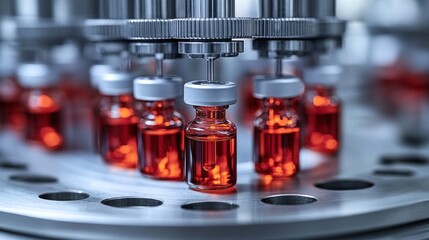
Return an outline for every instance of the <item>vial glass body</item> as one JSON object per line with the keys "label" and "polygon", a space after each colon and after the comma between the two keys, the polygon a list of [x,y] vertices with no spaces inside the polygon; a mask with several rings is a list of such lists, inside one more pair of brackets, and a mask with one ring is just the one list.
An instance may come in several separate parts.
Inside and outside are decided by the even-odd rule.
{"label": "vial glass body", "polygon": [[304,106],[306,126],[304,136],[304,145],[309,148],[323,153],[334,154],[338,152],[340,145],[340,113],[341,105],[339,99],[334,94],[334,89],[321,86],[309,87],[306,93],[306,95]]}
{"label": "vial glass body", "polygon": [[6,77],[0,81],[0,127],[6,127],[17,130],[22,130],[25,123],[25,119],[22,106],[21,98],[22,90],[18,84],[14,76]]}
{"label": "vial glass body", "polygon": [[140,171],[144,174],[157,179],[174,180],[183,180],[184,175],[183,170],[184,166],[184,123],[183,118],[175,109],[175,105],[174,100],[167,100],[163,101],[142,101],[141,115],[138,126],[139,163]]}
{"label": "vial glass body", "polygon": [[187,166],[186,179],[191,188],[199,190],[211,190],[224,189],[232,187],[236,184],[237,178],[237,147],[236,128],[235,124],[230,121],[226,118],[226,110],[228,106],[205,107],[195,106],[196,112],[196,118],[192,121],[188,123],[185,129],[186,145],[186,162]]}
{"label": "vial glass body", "polygon": [[62,112],[63,108],[63,95],[57,90],[49,88],[45,88],[43,89],[35,89],[27,90],[24,96],[24,109],[26,121],[25,132],[25,138],[32,143],[37,143],[50,150],[57,150],[64,147],[64,134],[63,121],[64,121]]}
{"label": "vial glass body", "polygon": [[275,177],[288,177],[297,174],[299,170],[300,133],[299,117],[293,108],[295,102],[291,99],[265,98],[263,101],[261,110],[254,120],[254,154],[255,171],[261,174],[268,175]]}
{"label": "vial glass body", "polygon": [[106,163],[110,165],[122,168],[137,168],[137,128],[138,118],[135,113],[134,106],[134,101],[132,95],[121,95],[119,96],[102,96],[100,100],[100,111],[98,129],[98,140],[100,153]]}

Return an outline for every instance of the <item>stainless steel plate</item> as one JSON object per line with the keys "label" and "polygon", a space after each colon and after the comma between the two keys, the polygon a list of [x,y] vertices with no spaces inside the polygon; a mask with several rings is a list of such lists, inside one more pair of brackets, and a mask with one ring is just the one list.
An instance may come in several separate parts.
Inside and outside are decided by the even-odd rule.
{"label": "stainless steel plate", "polygon": [[[12,133],[4,132],[0,135],[0,149],[2,156],[0,167],[0,228],[43,237],[82,239],[235,239],[268,239],[305,238],[349,234],[384,228],[428,218],[429,200],[429,166],[426,158],[413,158],[409,155],[429,156],[429,148],[409,149],[400,145],[397,130],[394,124],[380,118],[368,108],[353,101],[347,101],[344,107],[343,150],[338,158],[331,158],[303,149],[301,153],[303,171],[298,177],[280,180],[260,177],[253,173],[250,132],[243,128],[239,128],[239,180],[235,191],[223,193],[203,193],[190,190],[183,182],[156,181],[142,176],[137,172],[109,168],[103,164],[99,157],[89,152],[73,151],[62,153],[48,153],[36,147],[28,147]],[[382,156],[396,156],[385,164],[381,163]],[[88,136],[82,133],[82,139],[87,141]],[[332,179],[340,179],[335,182],[328,182]]]}

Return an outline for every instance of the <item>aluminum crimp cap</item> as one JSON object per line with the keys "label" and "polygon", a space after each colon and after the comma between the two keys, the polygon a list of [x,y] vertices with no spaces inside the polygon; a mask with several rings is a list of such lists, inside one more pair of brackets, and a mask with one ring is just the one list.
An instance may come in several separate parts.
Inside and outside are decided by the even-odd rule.
{"label": "aluminum crimp cap", "polygon": [[104,74],[111,72],[114,72],[114,68],[112,66],[104,64],[97,64],[99,65],[94,65],[90,67],[89,71],[90,79],[91,86],[94,88],[98,88],[98,87],[100,80]]}
{"label": "aluminum crimp cap", "polygon": [[320,37],[333,38],[340,38],[344,35],[346,28],[346,22],[342,20],[335,17],[324,17],[326,18],[319,19],[319,35]]}
{"label": "aluminum crimp cap", "polygon": [[232,82],[209,82],[205,80],[199,80],[186,83],[184,87],[184,100],[186,104],[197,106],[222,106],[235,104],[237,100],[237,91],[236,84]]}
{"label": "aluminum crimp cap", "polygon": [[100,93],[104,95],[112,96],[116,96],[124,94],[128,94],[133,92],[133,80],[135,76],[134,74],[125,72],[107,72],[100,77],[99,85],[98,85]]}
{"label": "aluminum crimp cap", "polygon": [[303,76],[305,84],[308,85],[312,86],[316,85],[335,86],[340,80],[343,76],[343,68],[339,65],[322,65],[317,67],[309,68],[305,68],[303,72]]}
{"label": "aluminum crimp cap", "polygon": [[300,39],[307,38],[314,38],[318,36],[319,32],[319,27],[317,19],[307,18],[261,18],[254,20],[254,38],[296,38]]}
{"label": "aluminum crimp cap", "polygon": [[125,32],[125,38],[132,40],[167,40],[172,38],[170,29],[171,19],[133,19],[126,21]]}
{"label": "aluminum crimp cap", "polygon": [[122,19],[89,19],[84,22],[84,35],[88,40],[93,41],[105,41],[124,40],[125,36],[125,30],[126,20]]}
{"label": "aluminum crimp cap", "polygon": [[275,98],[294,98],[300,96],[304,91],[304,86],[302,82],[298,77],[292,76],[256,76],[253,80],[254,87],[253,94],[256,98],[260,99],[272,97]]}
{"label": "aluminum crimp cap", "polygon": [[171,25],[171,29],[172,37],[176,39],[190,40],[197,39],[205,40],[206,39],[222,39],[245,38],[251,38],[253,33],[252,28],[253,20],[250,18],[181,18],[179,19],[173,19]]}
{"label": "aluminum crimp cap", "polygon": [[45,64],[28,63],[26,64],[22,64],[18,66],[17,71],[17,75],[18,81],[20,85],[26,88],[35,88],[46,87],[55,85],[58,79],[58,72],[53,70],[51,67]]}
{"label": "aluminum crimp cap", "polygon": [[151,76],[149,77],[139,77],[134,80],[134,96],[136,99],[150,101],[157,101],[161,100],[174,99],[182,95],[183,89],[183,82],[180,77],[172,76],[164,76],[160,77],[156,76]]}
{"label": "aluminum crimp cap", "polygon": [[40,19],[36,21],[32,19],[20,18],[11,18],[2,19],[0,27],[0,39],[7,41],[12,41],[29,43],[33,43],[56,42],[63,41],[69,38],[77,38],[82,36],[79,30],[78,24],[74,23],[61,23],[48,19]]}

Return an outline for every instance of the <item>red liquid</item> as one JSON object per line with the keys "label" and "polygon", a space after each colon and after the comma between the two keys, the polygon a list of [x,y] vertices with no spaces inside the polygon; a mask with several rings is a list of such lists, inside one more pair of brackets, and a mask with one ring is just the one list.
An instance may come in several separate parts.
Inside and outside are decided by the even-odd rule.
{"label": "red liquid", "polygon": [[304,143],[306,147],[313,149],[320,152],[332,154],[337,152],[339,148],[339,125],[340,127],[339,118],[339,106],[323,106],[319,107],[313,106],[306,106],[306,133],[304,139]]}
{"label": "red liquid", "polygon": [[183,142],[183,137],[184,133],[183,128],[168,129],[140,129],[139,149],[143,149],[140,152],[140,171],[143,173],[155,178],[160,179],[183,180],[183,153],[184,149]]}
{"label": "red liquid", "polygon": [[254,75],[249,74],[242,80],[241,91],[241,98],[243,102],[243,103],[240,108],[241,110],[240,117],[240,121],[250,128],[252,125],[253,120],[254,116],[256,113],[261,107],[261,100],[258,99],[253,96],[253,80]]}
{"label": "red liquid", "polygon": [[138,160],[137,151],[137,117],[115,119],[103,117],[100,120],[99,128],[100,132],[99,139],[100,149],[100,153],[107,164],[122,168],[136,168]]}
{"label": "red liquid", "polygon": [[227,137],[209,136],[204,137],[190,136],[186,136],[186,144],[187,148],[186,152],[187,164],[187,183],[193,188],[203,190],[225,189],[234,186],[236,183],[237,168],[236,151],[236,135]]}
{"label": "red liquid", "polygon": [[25,136],[27,140],[41,144],[48,149],[55,150],[59,149],[63,147],[64,141],[62,134],[62,115],[59,109],[54,109],[50,110],[28,111],[25,114],[27,122],[25,132]]}
{"label": "red liquid", "polygon": [[100,98],[101,98],[99,94],[95,97],[94,103],[93,101],[91,110],[92,115],[91,115],[93,134],[93,149],[95,153],[100,153],[99,135],[100,129],[99,123],[100,123]]}
{"label": "red liquid", "polygon": [[254,145],[255,169],[258,173],[270,175],[276,177],[287,177],[295,175],[299,170],[299,146],[300,128],[259,129],[260,128],[255,127],[254,132]]}
{"label": "red liquid", "polygon": [[15,78],[11,77],[2,80],[0,84],[0,127],[10,127],[16,130],[22,130],[24,126],[25,122],[24,112],[22,107],[21,98],[21,90],[16,82]]}

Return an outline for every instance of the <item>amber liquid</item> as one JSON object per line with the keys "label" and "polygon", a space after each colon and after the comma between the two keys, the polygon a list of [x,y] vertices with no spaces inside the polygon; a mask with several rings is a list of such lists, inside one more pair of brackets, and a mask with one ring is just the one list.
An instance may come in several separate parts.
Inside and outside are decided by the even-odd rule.
{"label": "amber liquid", "polygon": [[50,110],[46,110],[30,111],[27,110],[25,114],[27,122],[26,121],[25,136],[27,140],[41,144],[48,149],[55,150],[62,148],[64,144],[64,138],[62,134],[62,115],[60,109],[54,109]]}
{"label": "amber liquid", "polygon": [[187,175],[187,181],[191,188],[206,190],[225,189],[234,186],[236,183],[237,178],[236,141],[236,136],[229,136],[225,137],[211,136],[200,137],[192,136],[186,136],[186,143]]}
{"label": "amber liquid", "polygon": [[8,101],[0,99],[0,126],[3,127],[10,127],[17,130],[22,130],[23,127],[25,123],[25,119],[22,108],[22,105],[20,101]]}
{"label": "amber liquid", "polygon": [[9,127],[13,129],[21,131],[24,128],[25,120],[24,112],[21,101],[21,96],[22,90],[18,85],[14,77],[9,77],[2,80],[0,84],[0,127]]}
{"label": "amber liquid", "polygon": [[339,148],[339,106],[324,106],[320,107],[312,106],[306,106],[306,132],[305,136],[304,141],[305,146],[311,149],[324,153],[333,154],[337,152]]}
{"label": "amber liquid", "polygon": [[160,179],[179,180],[183,180],[183,152],[184,148],[183,143],[183,128],[176,128],[174,129],[140,129],[139,147],[142,151],[139,152],[140,169],[141,172],[154,178]]}
{"label": "amber liquid", "polygon": [[269,129],[260,129],[256,127],[254,130],[254,148],[255,168],[256,172],[277,177],[287,177],[295,175],[299,170],[299,148],[300,128],[291,128]]}
{"label": "amber liquid", "polygon": [[99,139],[100,153],[107,164],[122,168],[136,168],[138,160],[137,151],[137,120],[134,118],[123,118],[117,119],[105,118],[101,118],[99,125]]}

